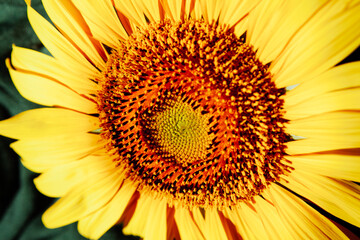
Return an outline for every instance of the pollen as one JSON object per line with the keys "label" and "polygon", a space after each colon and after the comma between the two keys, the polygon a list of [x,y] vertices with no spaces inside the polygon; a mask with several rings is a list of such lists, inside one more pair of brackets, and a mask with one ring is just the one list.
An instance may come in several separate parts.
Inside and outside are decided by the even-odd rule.
{"label": "pollen", "polygon": [[285,90],[276,88],[267,65],[260,62],[253,47],[245,43],[246,36],[236,36],[231,29],[201,20],[186,19],[180,22],[165,21],[153,23],[133,33],[126,41],[119,43],[118,47],[111,50],[106,68],[97,80],[102,87],[97,96],[97,100],[102,132],[101,136],[108,142],[107,146],[109,153],[113,154],[116,166],[123,168],[127,177],[137,184],[139,191],[145,191],[168,199],[169,204],[178,204],[188,207],[231,207],[238,203],[251,201],[272,183],[277,181],[292,170],[289,164],[284,158],[286,142],[289,138],[284,129],[284,113],[282,96]]}

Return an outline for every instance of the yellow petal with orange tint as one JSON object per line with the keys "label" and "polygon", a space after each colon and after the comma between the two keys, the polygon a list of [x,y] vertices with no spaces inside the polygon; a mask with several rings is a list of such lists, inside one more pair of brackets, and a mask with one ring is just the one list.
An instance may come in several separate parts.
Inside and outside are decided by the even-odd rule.
{"label": "yellow petal with orange tint", "polygon": [[142,194],[139,199],[133,216],[130,221],[126,227],[124,227],[123,232],[128,235],[134,235],[141,236],[145,239],[152,240],[165,240],[167,235],[166,222],[166,215],[167,205],[165,200],[154,199],[146,194]]}
{"label": "yellow petal with orange tint", "polygon": [[265,229],[261,220],[255,211],[244,204],[240,204],[233,209],[225,209],[224,213],[226,217],[228,217],[233,223],[244,240],[265,240],[270,239]]}
{"label": "yellow petal with orange tint", "polygon": [[166,213],[167,209],[167,204],[165,199],[161,200],[161,201],[157,200],[150,210],[149,215],[147,218],[147,221],[144,232],[144,237],[145,239],[154,240],[165,240],[167,235],[167,221],[166,217],[167,217]]}
{"label": "yellow petal with orange tint", "polygon": [[266,0],[260,3],[249,15],[249,28],[247,32],[247,42],[253,45],[257,52],[259,59],[264,63],[272,62],[282,51],[299,28],[306,23],[311,16],[326,2],[326,0],[316,1],[302,1],[284,0],[280,1]]}
{"label": "yellow petal with orange tint", "polygon": [[[201,19],[202,17],[202,15],[200,3],[199,1],[186,1],[185,8],[187,14],[188,12],[190,16],[195,19]],[[171,3],[175,4],[176,0],[171,0],[168,2],[173,2]]]}
{"label": "yellow petal with orange tint", "polygon": [[127,38],[128,34],[125,29],[121,23],[111,0],[104,0],[100,1],[94,0],[79,0],[77,1],[73,1],[74,5],[78,8],[90,29],[92,34],[94,38],[110,47],[115,48],[119,46],[119,41]]}
{"label": "yellow petal with orange tint", "polygon": [[10,145],[22,158],[22,163],[29,169],[35,172],[42,172],[52,167],[76,160],[88,155],[99,149],[104,147],[104,142],[101,141],[101,137],[97,134],[81,133],[74,135],[65,134],[49,137],[30,139],[23,139],[15,142]]}
{"label": "yellow petal with orange tint", "polygon": [[224,228],[221,222],[218,211],[215,209],[206,209],[205,212],[205,220],[203,232],[205,239],[213,240],[222,239],[227,239],[227,236]]}
{"label": "yellow petal with orange tint", "polygon": [[344,90],[334,91],[317,96],[292,106],[287,107],[285,113],[284,118],[294,120],[301,118],[305,118],[310,116],[324,113],[333,111],[350,110],[360,110],[360,88],[352,88]]}
{"label": "yellow petal with orange tint", "polygon": [[281,54],[272,63],[269,70],[274,74],[273,79],[278,87],[285,87],[301,83],[311,79],[324,72],[345,58],[360,45],[360,15],[358,14],[360,10],[360,2],[343,1],[328,1],[303,27],[299,29]]}
{"label": "yellow petal with orange tint", "polygon": [[114,196],[117,192],[123,180],[119,175],[118,171],[114,169],[96,174],[95,174],[90,178],[85,178],[71,190],[48,209],[47,209],[42,218],[44,225],[49,228],[57,228],[77,221],[107,204]]}
{"label": "yellow petal with orange tint", "polygon": [[67,39],[46,20],[30,6],[28,4],[28,17],[31,25],[36,34],[40,40],[51,54],[57,59],[62,62],[66,68],[71,69],[76,69],[79,73],[83,74],[88,77],[94,76],[98,71],[75,46],[70,43]]}
{"label": "yellow petal with orange tint", "polygon": [[33,139],[49,137],[59,135],[67,134],[70,136],[75,134],[88,132],[98,128],[99,124],[98,118],[84,114],[65,109],[55,108],[40,108],[23,112],[13,117],[0,122],[0,134],[15,139]]}
{"label": "yellow petal with orange tint", "polygon": [[360,187],[356,184],[349,181],[333,179],[299,169],[295,169],[289,176],[284,178],[288,181],[282,183],[282,184],[298,194],[308,199],[317,205],[335,216],[356,226],[360,227],[360,207],[359,203],[360,199]]}
{"label": "yellow petal with orange tint", "polygon": [[[291,239],[295,240],[297,236],[292,235],[292,232],[289,231],[286,226],[288,223],[279,215],[278,210],[275,206],[268,201],[264,200],[264,197],[256,196],[256,203],[252,205],[256,212],[257,218],[261,221],[267,235],[268,239],[273,240],[287,240]],[[254,211],[251,209],[246,209],[249,211]],[[261,194],[265,194],[264,192]]]}
{"label": "yellow petal with orange tint", "polygon": [[180,207],[175,209],[175,220],[177,224],[178,230],[179,228],[180,237],[183,239],[195,240],[199,240],[204,239],[204,237],[196,223],[190,213],[188,209],[180,208]]}
{"label": "yellow petal with orange tint", "polygon": [[347,137],[343,137],[340,135],[353,134],[360,133],[360,112],[352,111],[336,111],[317,115],[306,118],[301,119],[292,121],[286,126],[287,131],[292,134],[305,137],[323,138],[324,137],[326,138],[331,136],[338,135],[337,140],[341,139],[345,140]]}
{"label": "yellow petal with orange tint", "polygon": [[221,10],[223,9],[224,1],[210,0],[199,0],[203,17],[205,20],[205,21],[210,23],[214,21],[217,21],[219,18]]}
{"label": "yellow petal with orange tint", "polygon": [[294,89],[286,93],[284,96],[285,103],[284,104],[284,108],[288,108],[295,105],[308,100],[317,96],[333,91],[342,90],[348,88],[360,87],[360,70],[360,62],[351,62],[333,68],[327,71],[315,78],[310,81],[306,81],[301,84]]}
{"label": "yellow petal with orange tint", "polygon": [[39,52],[29,49],[13,46],[13,50],[11,56],[11,65],[18,71],[41,76],[46,77],[67,86],[71,89],[80,94],[84,94],[88,96],[91,94],[95,94],[99,87],[96,83],[81,74],[74,69],[64,71],[64,66],[56,59],[43,53]]}
{"label": "yellow petal with orange tint", "polygon": [[80,13],[75,7],[71,0],[66,0],[58,1],[50,0],[46,0],[42,2],[46,12],[51,20],[68,40],[74,44],[80,51],[84,53],[87,59],[97,67],[101,69],[105,67],[105,61],[101,56],[105,57],[104,49],[103,49],[98,42],[93,41],[90,30]]}
{"label": "yellow petal with orange tint", "polygon": [[144,237],[144,233],[146,224],[149,217],[149,213],[151,208],[154,201],[149,197],[143,194],[142,194],[138,200],[136,204],[136,208],[134,213],[128,225],[126,225],[123,229],[124,234],[130,235],[134,235],[142,237]]}
{"label": "yellow petal with orange tint", "polygon": [[[261,2],[260,0],[248,1],[236,0],[238,1],[230,0],[225,0],[221,10],[220,12],[219,21],[220,24],[228,25],[228,26],[232,27],[242,20]],[[238,36],[243,33],[244,32],[239,32]]]}
{"label": "yellow petal with orange tint", "polygon": [[128,0],[128,2],[124,1],[116,1],[116,6],[118,6],[118,10],[125,14],[131,20],[136,20],[133,22],[137,22],[137,23],[143,24],[138,26],[145,26],[147,21],[146,18],[151,22],[156,22],[164,20],[162,19],[164,18],[160,15],[163,15],[162,11],[162,7],[160,1],[135,0]]}
{"label": "yellow petal with orange tint", "polygon": [[286,144],[287,148],[285,152],[291,155],[298,154],[302,154],[333,150],[342,149],[347,149],[356,148],[360,147],[359,134],[357,133],[353,135],[347,135],[348,139],[343,140],[339,140],[334,137],[328,136],[328,138],[325,137],[321,138],[312,138],[304,139],[288,142]]}
{"label": "yellow petal with orange tint", "polygon": [[203,209],[201,209],[198,207],[193,209],[192,210],[191,212],[193,217],[196,224],[199,228],[201,232],[204,232],[205,221],[204,217],[205,217]]}
{"label": "yellow petal with orange tint", "polygon": [[354,155],[332,154],[329,153],[325,154],[311,154],[296,156],[286,156],[286,159],[290,160],[292,165],[295,169],[299,169],[314,174],[318,174],[324,176],[352,181],[360,182],[360,163],[358,155]]}
{"label": "yellow petal with orange tint", "polygon": [[[34,180],[35,185],[39,191],[45,195],[52,197],[61,197],[69,192],[73,188],[85,179],[91,178],[97,174],[101,173],[101,172],[113,170],[115,167],[109,156],[95,156],[91,155],[81,159],[67,163],[56,166],[46,171],[36,178]],[[52,160],[49,156],[48,161]]]}
{"label": "yellow petal with orange tint", "polygon": [[88,99],[80,95],[69,88],[56,81],[52,79],[35,74],[31,74],[26,72],[18,71],[10,67],[9,61],[7,64],[13,82],[17,89],[23,97],[31,101],[42,105],[49,106],[59,106],[87,113],[96,113],[98,112],[96,104]]}
{"label": "yellow petal with orange tint", "polygon": [[287,132],[297,136],[305,137],[305,139],[286,143],[288,147],[287,152],[291,154],[297,154],[302,153],[322,151],[345,148],[355,148],[360,147],[360,113],[353,111],[339,111],[335,112],[330,112],[302,119],[291,121],[287,126]]}
{"label": "yellow petal with orange tint", "polygon": [[[169,0],[160,0],[165,11],[167,17],[175,21],[179,21],[183,19],[182,18],[184,14],[181,10],[186,8],[184,4],[186,1]],[[192,11],[190,5],[188,10]],[[189,3],[191,1],[187,1]],[[197,1],[196,1],[197,3],[199,2]]]}
{"label": "yellow petal with orange tint", "polygon": [[102,208],[86,217],[80,220],[78,224],[78,229],[81,234],[86,237],[90,239],[98,239],[115,224],[119,219],[123,213],[130,199],[134,193],[136,189],[130,181],[124,181],[120,189],[111,201]]}
{"label": "yellow petal with orange tint", "polygon": [[284,223],[284,225],[289,231],[291,233],[292,239],[338,239],[338,240],[347,239],[346,235],[339,229],[328,219],[316,210],[309,206],[296,196],[293,194],[276,185],[272,185],[264,195],[274,206],[277,210],[277,213]]}

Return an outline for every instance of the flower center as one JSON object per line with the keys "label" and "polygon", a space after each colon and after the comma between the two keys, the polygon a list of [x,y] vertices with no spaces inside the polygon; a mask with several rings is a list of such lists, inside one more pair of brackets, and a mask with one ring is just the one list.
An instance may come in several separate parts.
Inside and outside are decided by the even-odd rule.
{"label": "flower center", "polygon": [[127,41],[120,44],[118,48],[112,50],[102,77],[96,80],[103,86],[98,94],[98,104],[103,138],[108,140],[108,149],[115,157],[117,166],[123,168],[127,177],[133,180],[138,186],[139,191],[147,191],[168,199],[169,204],[180,204],[184,206],[217,207],[235,206],[239,201],[252,201],[254,196],[258,195],[271,183],[276,181],[291,168],[283,157],[285,153],[285,143],[288,138],[284,130],[283,101],[280,97],[285,91],[276,87],[266,66],[259,61],[253,48],[245,43],[244,37],[238,37],[229,29],[199,20],[186,20],[175,23],[167,20],[159,23],[151,23],[147,27],[132,34]]}
{"label": "flower center", "polygon": [[195,110],[188,104],[181,101],[173,101],[171,100],[164,103],[158,104],[151,108],[146,110],[142,115],[140,119],[140,123],[142,126],[144,136],[148,145],[164,158],[174,159],[180,163],[192,162],[206,158],[207,149],[210,145],[212,140],[211,135],[209,135],[210,129],[208,123],[208,116],[201,114],[200,109]]}

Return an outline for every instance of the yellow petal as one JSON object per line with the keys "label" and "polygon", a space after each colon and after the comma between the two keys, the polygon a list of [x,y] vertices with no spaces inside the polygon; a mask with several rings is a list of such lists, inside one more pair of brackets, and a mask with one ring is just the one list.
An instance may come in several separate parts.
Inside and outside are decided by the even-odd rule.
{"label": "yellow petal", "polygon": [[360,134],[360,112],[340,111],[336,112],[325,113],[302,119],[291,121],[286,127],[287,132],[295,135],[310,138],[328,139],[329,137],[344,141],[348,140],[349,136],[352,135]]}
{"label": "yellow petal", "polygon": [[167,207],[166,200],[158,201],[160,200],[156,201],[156,205],[151,207],[145,228],[145,232],[144,233],[145,239],[154,240],[166,240],[167,230],[167,224],[166,213]]}
{"label": "yellow petal", "polygon": [[284,117],[287,119],[293,120],[307,117],[313,115],[320,114],[333,111],[350,110],[360,110],[360,88],[345,89],[347,90],[334,91],[314,97],[310,99],[295,105],[287,107]]}
{"label": "yellow petal", "polygon": [[205,239],[213,240],[222,239],[227,239],[227,236],[225,230],[223,226],[217,210],[215,209],[210,208],[205,210],[205,220],[204,229],[203,234],[204,232]]}
{"label": "yellow petal", "polygon": [[145,227],[149,216],[150,209],[155,206],[156,202],[154,201],[149,197],[141,193],[140,197],[137,202],[135,211],[129,223],[123,229],[124,234],[130,235],[134,235],[139,236],[144,238]]}
{"label": "yellow petal", "polygon": [[86,237],[90,239],[97,239],[99,238],[114,225],[115,225],[123,213],[130,199],[136,190],[134,186],[128,181],[124,181],[124,182],[120,189],[116,194],[112,200],[101,209],[86,217],[80,220],[78,224],[78,229],[81,234]]}
{"label": "yellow petal", "polygon": [[81,112],[90,113],[97,113],[97,107],[95,103],[84,97],[75,92],[71,89],[52,79],[35,74],[31,74],[26,72],[18,71],[12,68],[7,60],[7,66],[9,70],[10,74],[15,86],[23,97],[31,101],[42,105],[49,106],[61,106],[67,108],[73,109]]}
{"label": "yellow petal", "polygon": [[[199,1],[194,1],[188,0],[185,5],[185,9],[187,13],[190,13],[190,16],[194,19],[201,19],[202,17],[202,13],[201,6]],[[174,3],[177,2],[177,0],[171,0],[169,1]]]}
{"label": "yellow petal", "polygon": [[182,208],[176,208],[175,213],[175,219],[177,226],[178,227],[181,239],[195,240],[199,240],[204,239],[204,237],[200,231],[200,230],[193,218],[189,210]]}
{"label": "yellow petal", "polygon": [[[288,223],[283,221],[285,220],[280,216],[276,207],[270,203],[259,196],[256,198],[256,202],[253,206],[256,212],[257,216],[260,220],[265,230],[266,234],[270,240],[277,240],[282,239],[280,240],[298,239],[293,236],[291,231],[288,230],[286,226]],[[250,208],[248,211],[252,211]]]}
{"label": "yellow petal", "polygon": [[[196,224],[199,228],[202,233],[204,233],[205,219],[204,220],[205,215],[204,214],[200,209],[200,208],[197,207],[197,208],[192,209],[191,213],[192,213],[194,220]],[[203,208],[202,210],[204,210]]]}
{"label": "yellow petal", "polygon": [[205,21],[210,23],[217,20],[218,19],[220,15],[220,11],[223,9],[224,1],[210,0],[199,0],[203,16],[203,17],[205,20]]}
{"label": "yellow petal", "polygon": [[301,84],[294,89],[288,92],[284,96],[285,103],[283,107],[288,108],[304,101],[329,92],[349,88],[360,87],[360,80],[360,62],[351,62],[333,68],[321,74],[315,78],[310,81],[306,81]]}
{"label": "yellow petal", "polygon": [[292,162],[291,166],[295,168],[303,171],[307,171],[313,174],[317,174],[325,176],[353,181],[360,182],[360,163],[359,156],[355,155],[329,154],[310,154],[312,155],[290,156],[285,157]]}
{"label": "yellow petal", "polygon": [[307,138],[287,143],[288,148],[287,151],[290,154],[299,154],[313,152],[324,151],[345,148],[355,148],[360,147],[360,113],[356,112],[344,111],[332,112],[292,121],[287,126],[287,132],[299,136]]}
{"label": "yellow petal", "polygon": [[274,75],[273,77],[278,87],[285,87],[301,83],[319,75],[342,60],[358,47],[360,43],[360,15],[358,14],[360,10],[360,3],[348,1],[328,1],[312,18],[303,25],[299,29],[286,47],[276,59],[271,63],[270,70]]}
{"label": "yellow petal", "polygon": [[244,204],[238,204],[240,205],[233,209],[225,209],[224,215],[232,221],[244,240],[263,240],[270,239],[265,229],[261,220],[255,211],[250,208]]}
{"label": "yellow petal", "polygon": [[161,200],[153,199],[152,197],[141,194],[136,207],[134,214],[129,223],[123,230],[124,233],[128,235],[134,235],[141,236],[145,239],[152,240],[165,240],[167,233],[166,215],[167,205],[165,200]]}
{"label": "yellow petal", "polygon": [[309,206],[293,194],[276,185],[272,185],[268,190],[264,197],[271,201],[274,206],[277,210],[277,213],[285,224],[284,225],[292,235],[292,239],[347,239],[346,235],[342,232],[327,218]]}
{"label": "yellow petal", "polygon": [[104,147],[104,143],[99,135],[86,133],[76,133],[78,134],[67,135],[69,134],[33,139],[25,139],[12,143],[11,146],[22,158],[22,163],[29,169],[35,172],[42,172],[54,166],[76,160],[88,155],[97,150]]}
{"label": "yellow petal", "polygon": [[334,138],[329,137],[328,139],[314,138],[304,139],[293,141],[286,143],[287,148],[286,152],[291,155],[298,154],[302,154],[334,150],[341,149],[345,149],[358,148],[360,144],[358,134],[354,135],[348,135],[349,139],[345,140],[338,140]]}
{"label": "yellow petal", "polygon": [[[223,1],[217,1],[219,2],[223,2],[223,4],[220,10],[219,23],[220,24],[224,24],[229,26],[232,27],[238,24],[238,22],[244,19],[260,2],[259,0],[250,1],[236,0],[227,0]],[[244,32],[240,33],[241,34]]]}
{"label": "yellow petal", "polygon": [[152,22],[159,21],[163,20],[161,9],[161,5],[160,1],[135,0],[130,0],[126,1],[117,1],[115,2],[115,6],[131,20],[138,24],[142,24],[137,26],[145,26],[147,21],[146,18],[150,21]]}
{"label": "yellow petal", "polygon": [[91,131],[98,128],[99,125],[98,118],[76,112],[70,110],[55,108],[40,108],[23,112],[9,119],[0,122],[0,134],[15,139],[32,139],[48,137],[59,135],[68,134],[69,136]]}
{"label": "yellow petal", "polygon": [[141,8],[139,9],[135,6],[137,5],[136,1],[128,0],[123,1],[117,0],[115,0],[114,3],[115,8],[120,12],[123,14],[132,22],[137,26],[146,26],[146,19],[144,13]]}
{"label": "yellow petal", "polygon": [[49,78],[59,82],[67,86],[77,92],[81,94],[87,94],[85,95],[95,94],[99,87],[96,83],[85,77],[74,69],[68,69],[64,72],[64,66],[56,59],[52,57],[42,53],[29,49],[13,46],[13,50],[11,56],[11,65],[17,70],[21,72],[33,73],[31,74],[45,76]]}
{"label": "yellow petal", "polygon": [[231,240],[244,239],[244,232],[238,231],[239,227],[238,229],[231,220],[224,215],[224,212],[220,211],[219,210],[219,215],[222,225],[227,236],[227,239]]}
{"label": "yellow petal", "polygon": [[288,182],[283,182],[282,184],[298,194],[308,199],[320,207],[337,217],[343,219],[343,220],[359,227],[360,225],[360,207],[359,203],[360,199],[360,188],[357,184],[343,180],[338,180],[322,176],[298,169],[295,169],[289,176],[285,178]]}
{"label": "yellow petal", "polygon": [[[45,195],[52,197],[60,197],[68,193],[68,191],[84,180],[92,177],[96,174],[114,169],[115,166],[110,157],[102,156],[93,156],[91,155],[82,159],[59,165],[52,168],[48,170],[43,173],[38,177],[33,180],[38,190]],[[53,160],[50,157],[48,160],[49,161]]]}
{"label": "yellow petal", "polygon": [[138,8],[142,9],[142,10],[148,19],[152,22],[161,21],[163,20],[162,11],[163,11],[162,8],[160,1],[151,1],[144,0],[140,1],[135,1],[135,4],[136,2]]}
{"label": "yellow petal", "polygon": [[338,141],[335,139],[331,139],[325,142],[323,140],[319,139],[301,139],[303,140],[299,140],[286,143],[287,149],[286,148],[286,153],[291,155],[312,153],[326,151],[341,149],[351,148],[355,148],[359,146],[358,140],[357,142],[350,142]]}
{"label": "yellow petal", "polygon": [[100,1],[94,0],[77,0],[79,1],[72,1],[79,10],[90,28],[92,35],[93,33],[94,38],[110,47],[115,48],[119,45],[119,41],[126,39],[128,35],[125,29],[121,23],[111,0],[104,0]]}
{"label": "yellow petal", "polygon": [[51,0],[47,0],[42,2],[46,11],[46,12],[52,21],[63,34],[66,37],[76,45],[87,57],[96,67],[101,68],[105,68],[105,60],[100,56],[104,56],[104,49],[102,49],[98,43],[92,42],[91,37],[92,39],[91,33],[80,13],[73,4],[70,0],[55,1]]}
{"label": "yellow petal", "polygon": [[324,4],[325,0],[317,1],[300,1],[284,0],[282,1],[266,0],[260,3],[249,15],[249,28],[247,34],[247,42],[253,45],[257,52],[258,56],[263,63],[267,63],[273,61],[282,51],[290,39],[296,32],[314,13],[320,6]]}
{"label": "yellow petal", "polygon": [[167,206],[166,214],[167,221],[166,219],[167,230],[166,239],[181,239],[180,237],[179,230],[176,224],[175,217],[175,207],[173,206],[171,207]]}
{"label": "yellow petal", "polygon": [[[191,3],[189,2],[191,1],[186,1],[180,0],[182,1],[176,0],[160,0],[161,2],[167,17],[175,21],[179,21],[182,20],[183,16],[186,13],[181,9],[185,9],[185,2]],[[191,9],[190,7],[189,11]]]}
{"label": "yellow petal", "polygon": [[78,184],[63,197],[54,204],[44,213],[42,218],[44,225],[48,228],[57,228],[77,221],[107,204],[114,196],[117,192],[123,180],[119,175],[119,171],[112,170],[96,174],[95,174],[90,178],[86,178]]}
{"label": "yellow petal", "polygon": [[78,50],[74,45],[73,45],[58,31],[46,20],[29,5],[28,6],[28,16],[30,23],[36,34],[40,40],[52,55],[62,63],[66,68],[71,69],[76,69],[80,73],[90,78],[95,75],[98,71]]}
{"label": "yellow petal", "polygon": [[236,36],[240,36],[244,34],[246,32],[248,25],[248,16],[245,16],[239,23],[235,25],[234,32]]}

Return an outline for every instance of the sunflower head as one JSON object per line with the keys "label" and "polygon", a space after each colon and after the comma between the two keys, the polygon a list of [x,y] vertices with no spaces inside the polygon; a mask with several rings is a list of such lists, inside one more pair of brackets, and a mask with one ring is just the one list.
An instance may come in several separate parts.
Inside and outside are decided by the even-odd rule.
{"label": "sunflower head", "polygon": [[47,1],[43,4],[53,25],[34,10],[28,0],[28,14],[31,25],[51,55],[14,46],[12,56],[7,65],[15,85],[26,99],[49,107],[27,111],[0,123],[0,134],[19,140],[11,145],[20,155],[25,166],[41,174],[34,181],[38,189],[46,195],[60,199],[43,214],[43,223],[50,228],[57,228],[78,221],[79,233],[91,239],[98,239],[115,224],[122,223],[124,233],[142,236],[145,240],[189,239],[346,239],[345,235],[328,219],[312,207],[316,205],[333,215],[356,226],[360,226],[359,208],[360,188],[355,182],[360,182],[359,139],[360,63],[337,64],[360,45],[360,1],[266,0],[105,0],[99,1],[79,0]]}
{"label": "sunflower head", "polygon": [[231,29],[201,20],[186,19],[177,23],[169,20],[153,23],[131,35],[129,39],[113,50],[102,77],[97,80],[103,85],[98,95],[98,108],[101,115],[102,136],[108,141],[108,147],[116,157],[117,165],[126,168],[128,177],[139,183],[140,188],[168,197],[170,202],[178,202],[185,206],[215,207],[234,206],[240,201],[250,201],[271,183],[277,180],[290,169],[284,158],[287,135],[284,130],[283,101],[280,97],[285,91],[276,87],[266,66],[259,61],[253,48],[245,43],[245,36],[237,37]]}

